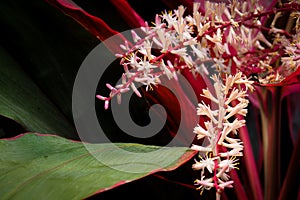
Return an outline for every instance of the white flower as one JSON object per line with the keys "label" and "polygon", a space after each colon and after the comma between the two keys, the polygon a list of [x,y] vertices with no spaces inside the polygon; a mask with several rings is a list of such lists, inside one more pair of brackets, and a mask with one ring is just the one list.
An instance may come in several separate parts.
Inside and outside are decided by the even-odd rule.
{"label": "white flower", "polygon": [[235,182],[231,180],[232,181],[223,182],[218,185],[220,188],[224,189],[226,187],[231,188],[234,186],[232,184]]}
{"label": "white flower", "polygon": [[201,152],[208,152],[212,151],[212,149],[209,144],[207,147],[205,147],[201,146],[192,144],[191,149],[194,150]]}
{"label": "white flower", "polygon": [[194,45],[189,46],[193,49],[193,53],[195,53],[200,60],[203,60],[208,57],[207,52],[208,51],[204,48],[202,48],[197,45],[197,47],[194,46],[196,45]]}
{"label": "white flower", "polygon": [[[146,56],[150,59],[152,59],[155,57],[151,54],[152,44],[149,40],[145,40],[143,46],[140,47],[139,52]],[[136,57],[133,59],[137,59]]]}
{"label": "white flower", "polygon": [[169,80],[173,78],[174,74],[175,73],[170,70],[173,70],[172,66],[166,66],[164,62],[165,61],[162,61],[160,66],[162,70],[163,70],[165,75],[167,76]]}
{"label": "white flower", "polygon": [[164,53],[167,51],[168,51],[169,48],[171,44],[170,35],[167,33],[163,31],[165,30],[161,29],[158,29],[156,32],[158,36],[159,43],[161,43],[162,48],[161,52]]}
{"label": "white flower", "polygon": [[141,41],[141,36],[140,38],[134,30],[131,31],[131,32],[133,39],[135,43],[139,41],[140,39]]}
{"label": "white flower", "polygon": [[216,110],[217,111],[213,111],[211,110],[209,104],[208,106],[206,105],[203,102],[199,104],[198,103],[197,114],[198,115],[206,116],[210,118],[214,124],[217,124],[218,122],[218,120],[214,117],[218,115],[218,111]]}
{"label": "white flower", "polygon": [[203,176],[202,175],[201,180],[197,179],[195,180],[195,184],[198,185],[199,185],[201,186],[196,189],[204,189],[209,190],[213,187],[214,187],[213,179],[211,178],[205,179],[204,180],[205,176]]}
{"label": "white flower", "polygon": [[194,129],[194,133],[197,134],[197,139],[202,139],[203,137],[210,136],[209,132],[203,128],[198,124]]}
{"label": "white flower", "polygon": [[227,168],[226,169],[225,171],[228,172],[235,168],[237,168],[236,165],[240,164],[236,162],[239,160],[234,157],[232,157],[229,159],[222,160],[219,164],[219,167],[223,168]]}
{"label": "white flower", "polygon": [[240,102],[236,105],[234,107],[228,106],[226,110],[228,111],[226,112],[230,112],[225,116],[225,119],[228,119],[233,116],[237,114],[239,114],[245,116],[247,113],[247,109],[245,109],[248,105],[248,101],[242,101],[244,102]]}
{"label": "white flower", "polygon": [[171,53],[174,54],[178,55],[182,57],[186,56],[187,54],[185,46],[184,48],[177,49],[175,50],[171,50]]}
{"label": "white flower", "polygon": [[214,160],[219,158],[215,157],[213,158],[205,158],[200,160],[199,163],[197,160],[195,164],[193,164],[192,168],[195,170],[201,170],[205,168],[211,173],[212,173],[215,166]]}
{"label": "white flower", "polygon": [[227,152],[222,153],[218,154],[222,157],[235,156],[243,156],[243,153],[241,151],[244,149],[242,148],[237,148],[233,149]]}
{"label": "white flower", "polygon": [[221,43],[222,41],[222,37],[221,30],[219,29],[217,29],[217,33],[212,36],[214,37],[212,37],[208,35],[204,36],[207,37],[205,38],[216,44],[217,43]]}
{"label": "white flower", "polygon": [[246,95],[246,91],[241,91],[236,88],[234,88],[231,92],[229,96],[226,100],[225,104],[228,105],[234,100],[241,99],[239,98],[244,98],[247,94]]}
{"label": "white flower", "polygon": [[202,93],[201,96],[205,97],[211,100],[215,103],[218,103],[219,102],[212,94],[209,90],[205,89],[202,90],[203,95]]}
{"label": "white flower", "polygon": [[236,149],[243,149],[243,143],[241,142],[234,143],[230,143],[222,142],[221,145],[227,148]]}

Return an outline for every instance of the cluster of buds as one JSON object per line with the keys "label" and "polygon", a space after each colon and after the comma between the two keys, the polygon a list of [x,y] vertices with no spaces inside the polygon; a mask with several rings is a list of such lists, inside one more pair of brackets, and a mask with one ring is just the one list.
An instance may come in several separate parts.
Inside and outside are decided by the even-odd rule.
{"label": "cluster of buds", "polygon": [[[200,155],[205,155],[193,165],[193,169],[197,170],[201,170],[201,179],[195,181],[196,185],[201,185],[197,188],[202,192],[204,188],[208,190],[215,187],[219,196],[225,187],[232,187],[233,182],[229,177],[228,172],[236,167],[238,161],[237,157],[242,156],[243,144],[236,136],[239,128],[245,125],[245,120],[240,120],[234,116],[241,115],[245,116],[247,113],[248,100],[246,99],[248,90],[253,90],[253,81],[249,80],[240,72],[235,75],[226,75],[225,80],[216,75],[211,76],[215,83],[212,92],[204,88],[202,96],[210,100],[212,104],[212,108],[203,102],[199,103],[197,113],[201,117],[205,116],[209,119],[202,126],[198,124],[194,129],[194,133],[197,135],[197,139],[206,139],[205,146],[194,145],[190,148],[200,151]],[[208,177],[206,177],[207,173],[212,174]]]}

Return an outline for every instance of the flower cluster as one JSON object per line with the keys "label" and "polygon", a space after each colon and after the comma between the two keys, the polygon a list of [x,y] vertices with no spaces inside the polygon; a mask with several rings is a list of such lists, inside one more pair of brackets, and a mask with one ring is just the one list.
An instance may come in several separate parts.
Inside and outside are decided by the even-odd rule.
{"label": "flower cluster", "polygon": [[[178,77],[175,74],[183,69],[187,68],[195,75],[199,74],[208,75],[209,69],[213,69],[217,72],[232,74],[240,71],[249,77],[257,74],[256,79],[263,84],[280,82],[285,77],[296,70],[299,66],[299,41],[300,29],[298,24],[294,29],[292,34],[283,29],[276,27],[278,19],[285,13],[290,13],[291,20],[295,20],[296,24],[299,23],[300,9],[300,3],[296,1],[292,1],[281,5],[277,8],[267,10],[256,1],[244,1],[243,3],[233,0],[230,4],[205,2],[205,14],[199,12],[200,3],[194,3],[194,7],[192,15],[185,15],[185,8],[180,5],[176,11],[165,12],[161,15],[156,15],[153,28],[147,25],[141,28],[144,35],[143,37],[139,36],[136,32],[132,31],[132,35],[134,44],[127,42],[121,46],[125,53],[115,55],[121,58],[120,64],[124,67],[124,73],[122,79],[122,83],[114,87],[109,84],[106,85],[111,91],[108,98],[97,94],[97,98],[105,101],[105,108],[108,108],[110,99],[117,95],[119,103],[121,100],[121,94],[127,92],[131,89],[139,96],[141,96],[135,84],[139,83],[146,86],[146,90],[160,83],[160,76],[165,75],[170,79]],[[270,27],[263,26],[265,18],[275,13],[275,15]],[[283,65],[276,65],[281,62]],[[268,33],[268,38],[264,37]]]}
{"label": "flower cluster", "polygon": [[[197,114],[209,118],[203,125],[198,125],[194,130],[198,139],[206,138],[206,146],[193,145],[192,148],[204,153],[199,161],[194,164],[192,168],[201,170],[201,179],[195,181],[201,190],[216,187],[218,196],[225,187],[232,187],[233,182],[227,173],[237,165],[237,157],[242,156],[243,144],[236,136],[239,128],[245,125],[245,121],[233,118],[236,114],[246,116],[248,103],[246,99],[248,90],[253,90],[251,78],[259,84],[277,83],[298,69],[300,64],[300,29],[299,25],[300,15],[300,2],[293,0],[288,3],[279,4],[269,10],[257,1],[247,1],[241,2],[233,0],[228,4],[206,2],[204,6],[205,13],[200,12],[200,3],[195,2],[192,14],[186,16],[184,6],[179,6],[177,10],[166,12],[156,16],[152,26],[141,27],[141,33],[132,31],[133,44],[127,41],[119,47],[124,50],[124,54],[117,54],[124,69],[121,83],[115,86],[106,84],[110,91],[108,98],[97,94],[97,98],[105,101],[105,110],[109,107],[110,100],[116,95],[120,104],[121,94],[133,90],[137,96],[141,96],[136,84],[144,85],[147,91],[161,82],[161,76],[165,76],[171,79],[177,79],[177,74],[183,70],[188,71],[195,76],[207,76],[211,75],[214,82],[214,92],[204,88],[202,96],[210,100],[216,108],[212,108],[203,102],[199,104]],[[296,26],[286,30],[278,20],[288,15]],[[269,16],[274,16],[269,26],[264,25]],[[211,177],[206,177],[208,173],[213,173]]]}
{"label": "flower cluster", "polygon": [[[203,158],[200,156],[201,160],[196,162],[193,166],[193,169],[197,170],[201,170],[201,179],[195,181],[196,184],[201,186],[197,188],[210,190],[214,186],[219,194],[226,187],[232,187],[233,181],[229,179],[228,172],[236,167],[238,161],[237,157],[242,156],[243,145],[239,138],[235,138],[239,128],[245,125],[245,120],[240,120],[236,118],[232,120],[237,114],[245,116],[247,113],[248,100],[246,99],[248,90],[253,90],[253,81],[249,80],[240,72],[233,76],[231,75],[225,77],[224,84],[222,77],[215,75],[211,76],[215,83],[212,92],[204,88],[202,96],[208,98],[212,103],[212,108],[203,102],[200,103],[197,110],[197,114],[201,117],[205,116],[209,119],[202,126],[198,124],[194,129],[194,133],[196,134],[198,139],[207,139],[206,146],[193,145],[191,148],[205,154]],[[205,177],[208,171],[211,175],[209,178]]]}
{"label": "flower cluster", "polygon": [[[283,41],[286,43],[285,46],[285,54],[286,56],[281,57],[282,64],[282,68],[283,74],[282,72],[283,76],[285,72],[286,75],[288,75],[296,70],[300,65],[300,27],[299,27],[297,32],[298,33],[293,36],[292,41],[290,41],[286,39]],[[300,20],[296,23],[300,24]],[[299,14],[300,16],[300,11]]]}

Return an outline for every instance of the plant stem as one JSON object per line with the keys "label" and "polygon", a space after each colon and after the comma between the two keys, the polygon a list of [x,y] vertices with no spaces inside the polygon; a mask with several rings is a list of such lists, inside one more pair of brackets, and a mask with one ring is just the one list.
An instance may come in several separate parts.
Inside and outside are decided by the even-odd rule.
{"label": "plant stem", "polygon": [[265,200],[270,200],[277,199],[280,189],[280,136],[281,128],[280,124],[281,120],[280,115],[281,117],[281,101],[280,103],[281,87],[268,88],[272,90],[272,98],[270,102],[268,98],[267,88],[263,88],[265,97],[261,103],[262,104],[271,104],[271,106],[262,105],[261,108],[270,108],[264,110],[262,109],[260,110],[261,114],[262,126],[264,157],[264,178]]}

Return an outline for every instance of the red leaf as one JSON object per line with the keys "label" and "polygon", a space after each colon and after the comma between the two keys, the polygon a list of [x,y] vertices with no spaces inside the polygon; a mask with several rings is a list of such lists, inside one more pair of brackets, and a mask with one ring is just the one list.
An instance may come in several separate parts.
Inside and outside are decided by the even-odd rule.
{"label": "red leaf", "polygon": [[203,93],[203,91],[201,90],[205,89],[211,85],[210,83],[212,83],[212,80],[209,79],[209,77],[203,76],[203,77],[199,75],[194,76],[190,71],[189,69],[183,69],[181,73],[188,81],[191,86],[194,90],[194,91],[197,96],[198,102],[202,101],[202,99],[205,103],[209,104],[209,101],[208,101],[199,95]]}
{"label": "red leaf", "polygon": [[298,137],[296,142],[295,140],[295,143],[293,151],[286,174],[283,184],[280,191],[279,200],[292,199],[300,199],[299,178],[300,173],[299,172],[300,149],[300,132],[298,132]]}
{"label": "red leaf", "polygon": [[[173,137],[179,132],[178,138],[180,139],[180,143],[187,145],[191,145],[191,143],[194,137],[193,129],[197,124],[199,119],[196,114],[196,104],[197,98],[196,100],[195,95],[188,95],[184,92],[188,90],[183,90],[180,83],[174,80],[166,81],[166,87],[157,86],[154,91],[150,91],[145,93],[145,94],[149,101],[153,104],[158,104],[162,105],[165,109],[167,113],[167,125],[169,134]],[[180,132],[184,131],[184,133]],[[161,81],[164,82],[164,80]]]}
{"label": "red leaf", "polygon": [[115,37],[113,41],[111,39],[110,41],[106,43],[106,46],[115,53],[121,53],[123,52],[119,46],[121,44],[123,44],[126,39],[118,32],[112,29],[101,19],[88,13],[72,1],[70,0],[45,0],[49,3],[62,11],[77,21],[91,33],[96,36],[99,40],[103,41],[108,38],[114,35],[118,35],[119,36]]}
{"label": "red leaf", "polygon": [[299,93],[297,94],[291,95],[287,97],[287,104],[288,120],[291,137],[294,147],[295,146],[297,138],[298,137],[299,137],[298,133],[300,132],[300,124],[299,120],[300,114],[300,109],[299,105],[300,97]]}
{"label": "red leaf", "polygon": [[137,14],[136,12],[130,5],[126,0],[113,0],[109,1],[113,4],[118,11],[119,13],[122,17],[127,23],[127,24],[133,28],[138,28],[142,26],[145,26],[145,22],[142,18],[142,17]]}
{"label": "red leaf", "polygon": [[282,100],[283,98],[288,96],[292,94],[300,93],[300,81],[299,83],[291,85],[284,86],[282,89],[282,93],[281,98]]}

